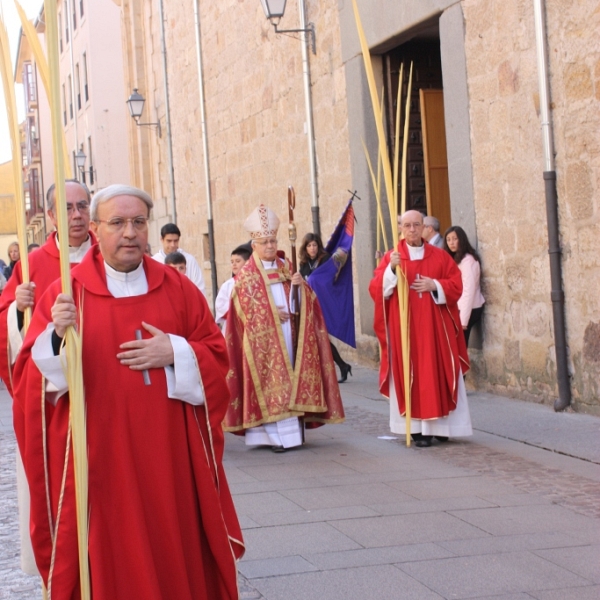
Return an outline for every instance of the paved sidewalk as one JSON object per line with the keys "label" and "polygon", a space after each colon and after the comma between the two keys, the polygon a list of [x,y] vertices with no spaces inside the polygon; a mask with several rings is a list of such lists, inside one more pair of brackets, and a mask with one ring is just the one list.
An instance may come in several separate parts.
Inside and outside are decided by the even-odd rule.
{"label": "paved sidewalk", "polygon": [[[556,412],[547,407],[474,392],[469,397],[475,436],[427,448],[406,448],[403,437],[389,435],[387,402],[377,393],[377,372],[353,366],[354,377],[341,386],[347,414],[346,424],[307,431],[307,446],[281,455],[262,448],[246,448],[241,438],[227,436],[225,465],[245,536],[247,552],[240,564],[240,597],[246,600],[418,600],[468,598],[495,600],[597,600],[600,596],[600,418]],[[6,391],[0,391],[0,599],[38,598],[35,579],[26,577],[18,570],[14,473],[14,446]]]}

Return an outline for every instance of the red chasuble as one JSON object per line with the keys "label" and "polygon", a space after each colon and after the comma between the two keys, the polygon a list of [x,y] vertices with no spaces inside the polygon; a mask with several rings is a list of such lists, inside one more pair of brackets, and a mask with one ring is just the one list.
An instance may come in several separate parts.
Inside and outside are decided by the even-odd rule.
{"label": "red chasuble", "polygon": [[[39,249],[28,255],[30,276],[30,281],[36,283],[35,301],[38,301],[46,290],[56,279],[60,278],[60,257],[56,239],[56,232],[53,232]],[[12,394],[12,372],[10,361],[7,322],[7,315],[8,309],[14,300],[16,287],[23,282],[20,260],[15,266],[13,273],[0,296],[0,377],[6,384],[8,389]],[[96,237],[90,232],[92,244],[96,244]]]}
{"label": "red chasuble", "polygon": [[[409,296],[411,398],[412,419],[432,419],[444,417],[456,408],[459,376],[461,368],[463,374],[469,370],[469,361],[457,307],[457,303],[463,290],[460,270],[448,253],[426,243],[422,260],[411,261],[405,240],[400,240],[397,249],[401,257],[401,265],[410,286],[419,275],[435,279],[440,283],[446,296],[446,304],[437,305],[429,292],[420,294],[410,289]],[[385,270],[389,267],[391,250],[383,258],[375,271],[369,290],[375,304],[374,328],[381,347],[380,392],[389,398],[390,366],[401,415],[405,416],[405,405],[399,306],[397,288],[387,300],[383,296],[383,279]]]}
{"label": "red chasuble", "polygon": [[300,321],[297,333],[292,321],[293,337],[298,342],[294,368],[290,360],[274,300],[269,288],[271,282],[283,284],[286,298],[289,298],[291,276],[288,261],[277,258],[277,268],[266,271],[255,253],[237,274],[227,319],[226,336],[230,365],[228,380],[231,398],[223,426],[226,431],[237,432],[266,423],[276,422],[294,416],[304,416],[307,427],[315,427],[327,423],[341,423],[345,418],[327,331],[318,301],[310,287],[303,283],[299,290],[301,306]]}
{"label": "red chasuble", "polygon": [[[229,398],[225,377],[229,366],[224,341],[201,293],[187,278],[145,256],[144,267],[148,282],[148,294],[115,299],[107,289],[104,263],[96,246],[72,272],[73,295],[82,314],[79,327],[83,330],[83,375],[86,402],[89,469],[89,558],[93,600],[166,600],[230,600],[238,597],[235,557],[243,555],[242,537],[222,465],[224,436],[220,426]],[[68,394],[59,399],[55,408],[44,399],[45,381],[31,358],[31,347],[51,319],[51,308],[61,283],[56,281],[40,301],[15,367],[14,425],[31,492],[31,535],[37,565],[45,582],[51,585],[53,600],[79,599],[79,584],[72,452],[70,448]],[[120,344],[135,339],[135,330],[142,330],[142,321],[185,338],[194,350],[207,402],[201,407],[167,397],[165,369],[149,369],[151,385],[144,385],[142,373],[121,365],[116,357]]]}

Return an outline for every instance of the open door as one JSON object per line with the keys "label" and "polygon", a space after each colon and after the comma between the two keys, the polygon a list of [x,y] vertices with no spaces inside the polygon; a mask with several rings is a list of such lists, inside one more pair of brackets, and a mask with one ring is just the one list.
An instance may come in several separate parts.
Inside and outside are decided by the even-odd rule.
{"label": "open door", "polygon": [[443,96],[443,91],[432,89],[420,89],[420,106],[426,195],[427,201],[427,214],[437,217],[440,222],[440,232],[442,236],[448,227],[452,226],[449,186]]}

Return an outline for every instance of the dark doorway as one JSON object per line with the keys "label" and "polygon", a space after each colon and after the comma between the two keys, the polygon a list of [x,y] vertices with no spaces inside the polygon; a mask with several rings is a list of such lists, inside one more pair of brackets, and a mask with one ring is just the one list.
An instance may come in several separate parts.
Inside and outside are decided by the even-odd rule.
{"label": "dark doorway", "polygon": [[396,103],[399,83],[400,65],[404,64],[400,121],[400,133],[398,143],[402,154],[405,114],[405,100],[408,86],[410,63],[413,62],[413,71],[407,153],[407,183],[406,210],[414,209],[435,216],[440,220],[442,232],[451,225],[451,221],[446,149],[445,128],[443,110],[443,91],[440,46],[439,38],[416,39],[402,44],[383,55],[385,107],[389,156],[394,157],[396,118]]}

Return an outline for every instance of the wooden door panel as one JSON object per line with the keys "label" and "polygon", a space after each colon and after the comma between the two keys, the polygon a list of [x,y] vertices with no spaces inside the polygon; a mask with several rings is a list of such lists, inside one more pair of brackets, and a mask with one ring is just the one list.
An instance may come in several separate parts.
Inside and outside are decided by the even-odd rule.
{"label": "wooden door panel", "polygon": [[[386,126],[390,156],[394,156],[395,145],[399,143],[401,152],[404,144],[405,102],[408,89],[408,75],[411,63],[413,63],[413,75],[409,114],[409,123],[407,145],[408,161],[406,177],[407,197],[406,209],[416,209],[425,214],[432,214],[439,218],[438,207],[434,204],[433,210],[429,206],[425,185],[425,176],[423,142],[423,122],[420,98],[420,90],[438,90],[443,87],[439,39],[430,38],[426,39],[415,38],[391,50],[383,55],[385,96]],[[399,139],[395,139],[396,121],[396,103],[399,85],[402,89]],[[437,140],[432,140],[432,163],[434,167],[439,165],[436,152],[438,144]],[[402,63],[404,65],[402,82],[399,78]],[[442,217],[444,225],[449,224],[449,218]],[[398,195],[403,194],[399,184]],[[436,123],[440,119],[435,117]],[[443,145],[445,151],[445,137]]]}
{"label": "wooden door panel", "polygon": [[452,224],[451,217],[449,185],[443,98],[443,90],[420,89],[420,105],[421,109],[425,180],[427,203],[427,214],[437,217],[440,221],[440,230],[442,234]]}

